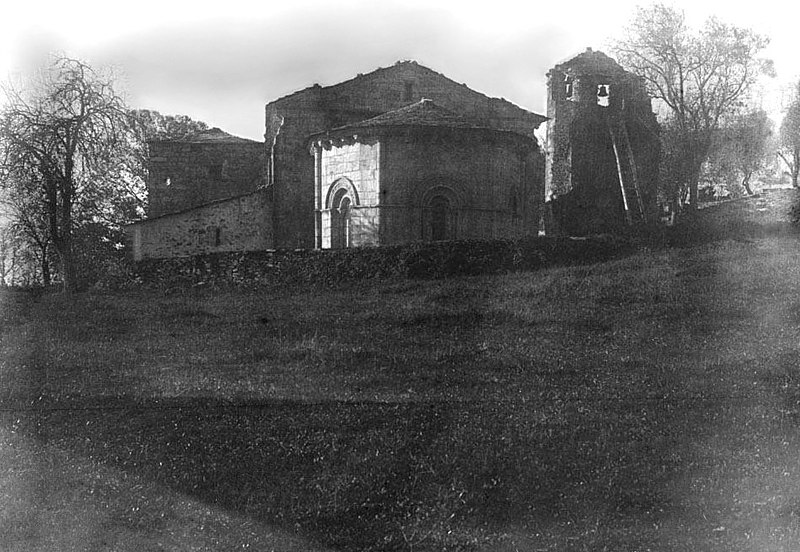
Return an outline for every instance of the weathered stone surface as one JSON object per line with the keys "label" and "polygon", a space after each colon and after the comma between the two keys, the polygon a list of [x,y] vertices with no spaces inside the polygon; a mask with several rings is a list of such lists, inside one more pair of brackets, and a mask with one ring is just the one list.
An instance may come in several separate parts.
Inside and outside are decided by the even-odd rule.
{"label": "weathered stone surface", "polygon": [[265,149],[262,143],[234,137],[216,129],[178,140],[156,141],[150,143],[149,175],[147,180],[148,194],[148,217],[156,217],[200,206],[211,202],[252,192],[265,184],[265,170],[264,165]]}
{"label": "weathered stone surface", "polygon": [[271,248],[273,243],[271,202],[266,191],[260,190],[252,193],[216,202],[200,207],[145,220],[128,226],[126,232],[132,248],[134,259],[181,257],[219,252],[264,250]]}
{"label": "weathered stone surface", "polygon": [[512,131],[534,139],[534,131],[546,119],[502,99],[488,97],[414,62],[402,62],[329,87],[314,86],[277,100],[266,106],[266,141],[270,156],[269,179],[274,186],[276,242],[277,247],[315,247],[315,227],[321,223],[315,217],[313,185],[315,174],[314,159],[309,153],[308,138],[313,134],[364,120],[417,102],[423,98],[431,99],[444,108],[479,122],[486,127]]}
{"label": "weathered stone surface", "polygon": [[535,237],[516,240],[467,240],[426,243],[418,242],[393,246],[323,250],[282,250],[214,253],[187,257],[142,260],[136,263],[136,273],[144,283],[164,286],[205,284],[263,286],[286,285],[325,285],[348,281],[415,278],[437,278],[461,275],[489,274],[534,269],[552,265],[596,262],[624,254],[634,247],[631,243],[606,237],[582,239]]}
{"label": "weathered stone surface", "polygon": [[318,248],[332,248],[365,245],[384,245],[436,240],[510,238],[536,235],[543,189],[541,154],[535,141],[523,135],[484,127],[439,109],[432,101],[423,101],[413,106],[366,121],[327,132],[318,136],[314,143],[317,172],[315,196],[318,216]]}
{"label": "weathered stone surface", "polygon": [[[546,229],[549,234],[563,233],[577,235],[619,231],[628,224],[631,212],[638,208],[623,199],[620,173],[636,173],[645,218],[652,218],[655,212],[659,151],[658,125],[642,80],[627,72],[612,59],[601,52],[587,51],[553,68],[548,74],[548,116],[545,181],[546,197]],[[624,145],[612,138],[611,127],[624,129],[629,138]],[[625,163],[626,143],[630,143],[635,163]]]}
{"label": "weathered stone surface", "polygon": [[[235,137],[216,128],[178,140],[151,143],[148,220],[129,227],[137,258],[180,256],[215,251],[337,246],[337,210],[331,210],[328,194],[337,180],[351,183],[360,200],[349,205],[353,233],[346,241],[349,246],[402,243],[407,241],[455,238],[523,236],[536,232],[543,192],[541,173],[543,162],[533,131],[546,119],[503,100],[488,97],[414,62],[402,62],[330,87],[316,85],[267,104],[265,144]],[[365,120],[417,102],[425,97],[475,122],[466,128],[447,128],[444,132],[402,133],[381,141],[349,139],[337,142],[316,166],[309,142],[311,135]],[[447,195],[451,201],[451,213],[434,225],[430,211]],[[246,195],[262,187],[269,192],[257,201]]]}

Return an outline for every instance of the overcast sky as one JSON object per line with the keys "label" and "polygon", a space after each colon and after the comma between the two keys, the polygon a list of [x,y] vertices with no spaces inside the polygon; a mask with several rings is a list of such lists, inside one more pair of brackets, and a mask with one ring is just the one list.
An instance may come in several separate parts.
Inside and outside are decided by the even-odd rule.
{"label": "overcast sky", "polygon": [[[326,86],[410,58],[488,95],[505,98],[529,110],[545,113],[545,74],[551,66],[589,47],[602,50],[625,27],[640,0],[518,2],[505,0],[462,1],[382,0],[320,1],[316,0],[180,2],[145,0],[122,3],[86,0],[54,1],[16,0],[0,14],[0,78],[41,64],[49,51],[61,51],[99,65],[111,65],[123,79],[128,104],[169,114],[185,114],[241,136],[261,140],[264,131],[263,108],[266,102],[316,83]],[[779,78],[767,88],[782,90],[800,74],[800,37],[796,20],[800,8],[788,7],[784,0],[763,0],[755,2],[713,2],[679,0],[675,5],[685,10],[691,22],[699,24],[710,15],[754,30],[772,38],[766,55],[775,60]]]}

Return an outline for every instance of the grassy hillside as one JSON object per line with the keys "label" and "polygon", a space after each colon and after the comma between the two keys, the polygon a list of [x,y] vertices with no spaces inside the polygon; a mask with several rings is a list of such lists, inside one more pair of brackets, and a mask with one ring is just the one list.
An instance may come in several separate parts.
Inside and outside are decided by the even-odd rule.
{"label": "grassy hillside", "polygon": [[[613,262],[508,275],[432,281],[379,282],[309,290],[194,289],[167,293],[150,290],[84,294],[77,297],[4,293],[0,336],[0,541],[10,550],[559,550],[797,550],[800,546],[800,244],[780,223],[792,194],[715,206],[692,229],[709,237],[696,244],[688,233],[671,248],[651,248]],[[718,239],[721,228],[737,239]]]}

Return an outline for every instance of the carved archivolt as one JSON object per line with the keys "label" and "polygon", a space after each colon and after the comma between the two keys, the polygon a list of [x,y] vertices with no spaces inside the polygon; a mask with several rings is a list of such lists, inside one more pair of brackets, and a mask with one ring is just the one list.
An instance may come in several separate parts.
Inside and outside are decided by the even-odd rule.
{"label": "carved archivolt", "polygon": [[327,209],[338,208],[338,205],[333,204],[335,199],[337,204],[344,197],[349,197],[353,206],[360,206],[360,201],[357,189],[352,182],[346,176],[338,179],[330,186],[326,195],[325,208]]}
{"label": "carved archivolt", "polygon": [[419,205],[424,208],[429,206],[434,199],[438,197],[443,197],[447,198],[452,208],[458,210],[462,208],[464,204],[463,199],[453,186],[447,184],[437,183],[426,188],[422,195],[421,194]]}

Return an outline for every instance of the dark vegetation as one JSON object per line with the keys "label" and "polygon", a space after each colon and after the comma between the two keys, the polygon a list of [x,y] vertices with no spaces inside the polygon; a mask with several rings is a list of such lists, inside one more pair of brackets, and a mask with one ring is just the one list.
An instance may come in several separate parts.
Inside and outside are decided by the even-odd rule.
{"label": "dark vegetation", "polygon": [[432,279],[353,280],[314,288],[210,286],[86,293],[76,296],[3,293],[0,383],[0,486],[10,498],[0,514],[0,538],[11,550],[268,549],[293,550],[791,550],[800,546],[798,472],[800,401],[799,246],[786,225],[792,195],[772,194],[700,211],[690,232],[670,234],[678,247],[640,247],[636,253],[607,261],[513,273]]}
{"label": "dark vegetation", "polygon": [[539,237],[520,240],[472,240],[424,243],[420,242],[397,246],[323,250],[288,250],[222,253],[170,259],[149,259],[137,263],[133,270],[141,282],[161,286],[180,286],[204,284],[285,285],[327,285],[364,280],[436,279],[445,277],[503,273],[538,269],[548,266],[594,262],[613,258],[635,250],[634,242],[608,235],[580,239]]}

